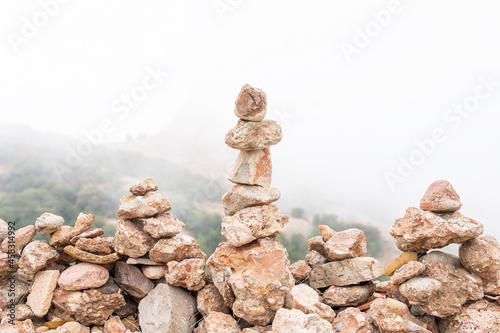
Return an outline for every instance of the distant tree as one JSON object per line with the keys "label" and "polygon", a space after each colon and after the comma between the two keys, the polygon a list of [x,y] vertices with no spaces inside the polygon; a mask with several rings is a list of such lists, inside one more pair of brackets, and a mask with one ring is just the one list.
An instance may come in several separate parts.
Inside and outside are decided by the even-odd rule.
{"label": "distant tree", "polygon": [[291,214],[293,217],[300,218],[304,218],[305,214],[305,209],[298,207],[296,207],[291,209]]}

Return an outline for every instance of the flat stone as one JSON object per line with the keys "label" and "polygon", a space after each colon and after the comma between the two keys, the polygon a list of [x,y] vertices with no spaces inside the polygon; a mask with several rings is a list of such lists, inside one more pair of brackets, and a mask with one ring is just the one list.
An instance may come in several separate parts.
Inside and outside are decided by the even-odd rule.
{"label": "flat stone", "polygon": [[160,194],[152,192],[148,192],[143,196],[128,195],[121,198],[119,208],[117,212],[117,217],[120,219],[125,219],[142,218],[151,217],[165,212],[171,209],[171,205],[169,201]]}
{"label": "flat stone", "polygon": [[40,271],[35,275],[34,282],[31,288],[30,294],[28,295],[26,303],[32,310],[34,315],[40,318],[46,315],[51,305],[53,295],[53,291],[55,290],[59,276],[59,271],[53,270],[47,270],[45,271]]}
{"label": "flat stone", "polygon": [[134,265],[139,265],[158,266],[165,266],[165,263],[154,261],[148,258],[144,257],[140,258],[128,258],[126,262],[127,264]]}
{"label": "flat stone", "polygon": [[[19,229],[15,231],[15,236],[14,243],[11,242],[8,237],[3,240],[1,246],[3,252],[8,254],[10,248],[12,252],[16,252],[28,244],[32,240],[36,233],[36,229],[34,225],[29,225]],[[9,249],[9,247],[12,243],[14,246],[13,250],[11,245]]]}
{"label": "flat stone", "polygon": [[150,259],[158,262],[181,261],[185,259],[195,258],[206,259],[206,255],[201,250],[195,239],[187,235],[179,234],[171,238],[160,239],[154,246],[149,253]]}
{"label": "flat stone", "polygon": [[410,313],[408,308],[405,304],[390,298],[379,298],[374,300],[371,306],[369,314],[371,318],[381,332],[388,333],[432,333],[425,328],[425,324],[421,322],[414,316]]}
{"label": "flat stone", "polygon": [[438,322],[440,333],[454,333],[458,332],[463,333],[487,333],[500,332],[500,306],[496,303],[484,299],[476,302],[464,305],[460,310],[460,312],[452,316],[438,319]]}
{"label": "flat stone", "polygon": [[141,196],[149,192],[157,191],[158,187],[156,183],[154,182],[153,178],[148,178],[138,183],[131,186],[129,190],[133,195],[137,196]]}
{"label": "flat stone", "polygon": [[314,250],[310,250],[306,256],[306,260],[308,265],[313,269],[326,263],[328,260],[327,256],[321,253]]}
{"label": "flat stone", "polygon": [[483,230],[483,225],[475,220],[468,218],[457,212],[441,214],[439,215],[432,212],[424,211],[414,207],[410,207],[403,218],[396,219],[395,223],[390,230],[390,234],[395,238],[397,247],[402,251],[408,252],[409,251],[418,252],[443,247],[452,243],[456,243],[461,244],[482,234]]}
{"label": "flat stone", "polygon": [[267,205],[278,200],[280,197],[280,191],[276,188],[267,188],[255,185],[243,185],[239,184],[230,188],[228,192],[223,195],[222,199],[225,215],[230,216],[243,209],[248,207],[262,205]]}
{"label": "flat stone", "polygon": [[122,261],[118,261],[115,266],[115,274],[114,278],[116,283],[126,292],[133,297],[140,299],[144,298],[154,287],[154,285],[136,266],[129,265]]}
{"label": "flat stone", "polygon": [[367,315],[355,307],[348,307],[338,313],[332,324],[335,333],[374,333],[379,332],[375,328],[371,323]]}
{"label": "flat stone", "polygon": [[81,238],[85,238],[89,239],[97,237],[103,235],[104,233],[103,229],[99,228],[91,228],[86,231],[85,231],[78,235],[71,238],[70,242],[72,243],[70,244],[74,244]]}
{"label": "flat stone", "polygon": [[216,312],[228,314],[230,313],[230,308],[226,305],[222,296],[215,285],[209,284],[202,289],[198,291],[197,296],[197,308],[201,315],[205,317],[212,312]]}
{"label": "flat stone", "polygon": [[369,297],[375,292],[375,285],[371,281],[364,284],[348,286],[333,286],[329,288],[324,292],[323,297],[323,303],[324,303],[332,307],[357,306],[362,304],[368,301]]}
{"label": "flat stone", "polygon": [[107,333],[125,333],[127,332],[127,328],[123,324],[118,316],[112,316],[105,322],[104,327],[104,332]]}
{"label": "flat stone", "polygon": [[305,280],[309,275],[311,271],[311,267],[309,266],[305,260],[300,260],[289,266],[289,269],[295,281],[295,284],[298,284]]}
{"label": "flat stone", "polygon": [[295,286],[294,286],[286,296],[284,306],[287,309],[296,309],[301,311],[306,314],[315,313],[321,318],[326,320],[331,323],[335,317],[335,313],[332,308],[325,304],[321,302],[321,298],[315,290],[304,284],[300,284]]}
{"label": "flat stone", "polygon": [[166,275],[168,271],[167,266],[160,266],[156,265],[158,266],[143,266],[142,269],[142,273],[149,279],[157,280],[162,278]]}
{"label": "flat stone", "polygon": [[453,212],[458,210],[463,206],[457,193],[449,182],[445,180],[439,180],[432,183],[427,190],[422,198],[420,202],[420,208],[426,211],[441,212]]}
{"label": "flat stone", "polygon": [[[57,327],[56,332],[61,333],[91,333],[90,328],[83,325],[75,321],[71,321],[66,323],[61,326]],[[49,333],[52,331],[48,331]]]}
{"label": "flat stone", "polygon": [[259,185],[266,188],[270,187],[272,176],[272,164],[270,150],[268,148],[260,150],[240,151],[240,152],[231,171],[228,179],[232,182],[238,184],[255,185]]}
{"label": "flat stone", "polygon": [[95,215],[91,214],[87,214],[81,213],[78,216],[73,229],[73,236],[76,236],[88,230],[92,225],[95,219]]}
{"label": "flat stone", "polygon": [[58,230],[64,223],[64,219],[60,216],[55,215],[47,212],[38,217],[35,223],[36,231],[42,235],[48,235]]}
{"label": "flat stone", "polygon": [[253,87],[249,84],[245,84],[242,88],[236,100],[234,112],[237,117],[244,120],[255,121],[262,121],[265,117],[267,110],[267,98],[266,93],[262,90],[258,88]]}
{"label": "flat stone", "polygon": [[397,270],[395,272],[391,278],[392,284],[399,285],[413,277],[417,276],[421,274],[425,271],[425,265],[417,261],[410,261],[405,264]]}
{"label": "flat stone", "polygon": [[275,120],[265,120],[258,122],[239,120],[236,126],[227,133],[225,137],[225,142],[229,147],[243,151],[261,149],[267,148],[280,142],[282,138],[282,132],[281,127]]}
{"label": "flat stone", "polygon": [[205,276],[205,259],[185,259],[171,267],[169,262],[168,274],[166,276],[166,282],[171,285],[181,287],[190,290],[196,291],[201,289],[206,285]]}
{"label": "flat stone", "polygon": [[107,241],[99,237],[94,238],[81,238],[76,241],[75,247],[83,251],[84,251],[100,255],[106,255],[110,254],[114,252],[114,250]]}
{"label": "flat stone", "polygon": [[184,223],[179,220],[175,215],[168,213],[163,214],[158,214],[157,216],[143,220],[144,226],[144,231],[146,232],[154,238],[162,238],[171,237],[176,235],[181,232],[184,227],[185,227]]}
{"label": "flat stone", "polygon": [[65,253],[76,259],[86,262],[96,264],[106,265],[120,260],[120,258],[117,253],[113,253],[108,255],[98,255],[78,249],[73,246],[69,245],[63,248]]}
{"label": "flat stone", "polygon": [[366,239],[363,231],[358,229],[348,229],[348,230],[337,232],[330,237],[328,239],[325,243],[324,246],[326,254],[330,260],[340,260],[359,257],[365,255],[367,252],[366,243]]}
{"label": "flat stone", "polygon": [[247,328],[242,329],[242,333],[273,333],[272,326],[270,325],[266,326],[255,326]]}
{"label": "flat stone", "polygon": [[500,245],[494,236],[487,235],[481,235],[462,244],[459,249],[459,257],[461,262],[466,269],[480,277],[483,281],[483,287],[486,294],[495,295],[500,295],[500,286],[498,282],[500,279]]}
{"label": "flat stone", "polygon": [[114,242],[115,251],[119,254],[137,258],[145,255],[151,250],[155,243],[154,239],[142,229],[142,225],[138,224],[126,219],[120,219],[117,224]]}
{"label": "flat stone", "polygon": [[23,249],[21,257],[18,263],[18,273],[23,276],[30,280],[31,280],[38,271],[45,267],[48,263],[56,261],[59,257],[58,252],[45,241],[40,241],[36,240],[31,242],[27,245]]}
{"label": "flat stone", "polygon": [[227,216],[222,219],[221,234],[226,237],[229,243],[234,246],[241,246],[249,243],[258,238],[269,237],[274,237],[281,233],[285,225],[289,220],[288,215],[281,213],[275,205],[266,205],[264,206],[255,206],[242,209],[232,216]]}
{"label": "flat stone", "polygon": [[103,267],[98,265],[84,262],[86,263],[81,263],[68,267],[60,276],[58,282],[60,288],[70,291],[82,290],[100,287],[105,284],[109,277],[109,272]]}
{"label": "flat stone", "polygon": [[240,333],[241,331],[237,321],[230,315],[213,311],[207,316],[203,319],[205,320],[200,323],[200,328],[195,333]]}
{"label": "flat stone", "polygon": [[180,288],[160,283],[144,298],[139,302],[139,322],[142,333],[175,332],[192,333],[194,325],[196,321],[196,313],[197,311],[195,298],[185,291]]}
{"label": "flat stone", "polygon": [[294,285],[294,281],[288,269],[287,251],[285,247],[273,238],[260,238],[253,242],[239,247],[234,247],[227,242],[221,243],[206,263],[211,270],[214,283],[224,298],[227,305],[231,306],[235,315],[253,325],[267,325],[273,317],[276,311],[283,306],[285,296]]}
{"label": "flat stone", "polygon": [[385,268],[378,260],[368,257],[357,257],[359,258],[346,259],[339,261],[330,262],[317,267],[312,270],[309,279],[309,285],[315,289],[333,286],[342,286],[358,284],[362,282],[370,281],[382,275]]}
{"label": "flat stone", "polygon": [[332,324],[321,318],[316,314],[307,314],[295,309],[290,310],[282,308],[277,311],[272,325],[273,333],[333,333]]}
{"label": "flat stone", "polygon": [[73,227],[63,225],[56,231],[50,235],[50,245],[56,247],[62,247],[70,244],[73,237]]}

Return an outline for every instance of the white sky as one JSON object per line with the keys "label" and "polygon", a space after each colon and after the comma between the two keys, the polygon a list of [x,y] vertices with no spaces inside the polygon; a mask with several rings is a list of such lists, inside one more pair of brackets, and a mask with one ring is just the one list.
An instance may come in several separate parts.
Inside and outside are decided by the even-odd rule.
{"label": "white sky", "polygon": [[[500,236],[495,208],[500,200],[499,120],[500,86],[481,87],[481,77],[500,83],[500,3],[496,1],[435,0],[431,1],[292,1],[288,0],[118,1],[73,0],[58,6],[56,13],[45,22],[42,5],[56,0],[26,1],[0,1],[0,122],[27,123],[37,130],[61,132],[82,138],[82,131],[96,128],[102,119],[110,119],[114,131],[104,137],[107,142],[123,140],[126,135],[155,134],[175,126],[177,119],[187,117],[200,137],[218,141],[235,122],[232,110],[235,97],[245,82],[266,90],[269,97],[269,109],[290,115],[282,123],[285,135],[283,141],[273,149],[274,183],[286,196],[297,198],[296,206],[312,205],[326,212],[347,211],[355,215],[363,215],[389,225],[411,205],[416,205],[429,184],[436,179],[449,179],[463,199],[463,213],[485,224],[487,233]],[[392,191],[384,176],[387,172],[398,173],[399,157],[422,156],[415,142],[430,139],[435,129],[440,129],[447,140],[437,144],[409,176],[403,175]],[[135,107],[117,113],[112,108],[122,105],[121,96],[140,88],[149,70],[159,67],[169,75]],[[360,30],[371,29],[372,34],[349,60],[341,50],[342,43],[354,46]],[[447,110],[465,101],[474,102],[477,88],[484,98],[473,111],[463,116]],[[382,27],[372,13],[387,13],[388,8],[396,8]],[[43,26],[29,36],[27,25],[35,19]],[[185,144],[205,145],[204,140]],[[214,5],[228,10],[219,13]],[[12,42],[17,37],[17,53]]]}

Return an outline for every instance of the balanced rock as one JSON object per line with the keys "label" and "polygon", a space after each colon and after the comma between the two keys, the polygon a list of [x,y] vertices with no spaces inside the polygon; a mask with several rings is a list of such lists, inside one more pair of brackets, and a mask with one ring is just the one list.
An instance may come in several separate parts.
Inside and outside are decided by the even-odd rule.
{"label": "balanced rock", "polygon": [[324,244],[325,254],[328,256],[329,260],[339,260],[359,257],[365,255],[367,252],[366,243],[366,239],[363,231],[358,229],[349,229],[341,232],[337,232],[330,237]]}
{"label": "balanced rock", "polygon": [[290,273],[291,273],[295,280],[295,285],[299,284],[308,277],[311,271],[311,267],[309,266],[305,260],[300,260],[289,266]]}
{"label": "balanced rock", "polygon": [[144,226],[144,231],[146,232],[154,238],[160,238],[171,237],[176,235],[181,232],[184,227],[185,227],[184,223],[179,220],[174,214],[168,213],[158,214],[157,216],[143,220]]}
{"label": "balanced rock", "polygon": [[227,242],[221,243],[207,262],[212,272],[214,283],[224,298],[227,304],[232,307],[234,314],[253,325],[267,325],[273,317],[276,311],[283,306],[285,296],[294,285],[294,281],[288,269],[287,251],[285,247],[273,238],[260,238],[253,242],[239,247],[234,247]]}
{"label": "balanced rock", "polygon": [[463,333],[487,333],[500,332],[500,308],[499,304],[484,299],[476,302],[464,305],[458,314],[444,318],[440,318],[438,321],[439,329],[441,333],[454,333],[458,332]]}
{"label": "balanced rock", "polygon": [[414,316],[410,313],[408,308],[405,304],[390,298],[385,299],[381,298],[377,298],[373,302],[370,309],[370,317],[381,332],[388,333],[432,333],[425,328],[425,324],[421,322]]}
{"label": "balanced rock", "polygon": [[50,213],[45,213],[38,217],[35,223],[36,231],[42,235],[48,235],[58,230],[64,223],[64,219],[60,216],[55,215]]}
{"label": "balanced rock", "polygon": [[319,252],[314,250],[310,250],[306,256],[306,261],[309,266],[313,269],[326,263],[328,260],[327,256]]}
{"label": "balanced rock", "polygon": [[366,314],[355,307],[348,307],[338,313],[332,324],[335,333],[374,333],[378,332],[373,326],[370,321]]}
{"label": "balanced rock", "polygon": [[286,296],[284,306],[287,309],[296,309],[301,311],[306,314],[315,313],[321,318],[326,320],[331,323],[335,317],[335,313],[332,308],[325,304],[321,302],[321,298],[315,290],[304,284],[300,284],[295,286],[294,286]]}
{"label": "balanced rock", "polygon": [[171,205],[168,200],[161,195],[153,192],[149,192],[142,196],[127,195],[121,198],[119,208],[117,212],[117,217],[121,219],[127,219],[151,217],[165,212],[171,209]]}
{"label": "balanced rock", "polygon": [[230,309],[226,305],[222,296],[215,285],[209,284],[202,289],[198,291],[197,296],[197,306],[198,310],[202,316],[206,316],[213,311],[226,314],[230,313]]}
{"label": "balanced rock", "polygon": [[280,142],[282,138],[282,132],[281,127],[275,120],[265,120],[258,122],[240,120],[235,127],[226,134],[225,142],[229,147],[240,150],[252,150],[268,148]]}
{"label": "balanced rock", "polygon": [[118,261],[115,266],[115,282],[126,292],[133,297],[140,299],[144,298],[154,287],[154,285],[140,270],[140,269],[134,266],[124,263],[126,262]]}
{"label": "balanced rock", "polygon": [[321,318],[316,314],[305,314],[301,311],[294,309],[290,310],[282,308],[277,311],[272,325],[273,333],[333,333],[332,324]]}
{"label": "balanced rock", "polygon": [[481,235],[462,244],[459,249],[459,257],[462,264],[471,272],[480,277],[483,281],[483,287],[486,294],[495,295],[500,295],[500,245],[494,237],[489,235]]}
{"label": "balanced rock", "polygon": [[285,225],[289,220],[288,215],[281,213],[275,205],[265,205],[263,206],[255,206],[242,209],[232,216],[227,216],[222,219],[221,233],[228,241],[232,246],[241,246],[249,243],[258,238],[268,237],[274,237],[281,233]]}
{"label": "balanced rock", "polygon": [[266,188],[270,187],[272,176],[272,164],[270,150],[268,149],[259,150],[241,151],[240,152],[231,171],[228,179],[232,182],[238,184],[255,185],[259,185]]}
{"label": "balanced rock", "polygon": [[61,288],[68,291],[82,290],[100,287],[105,284],[109,277],[109,272],[103,267],[99,265],[88,263],[80,263],[69,267],[64,271],[63,271],[59,278],[58,283]]}
{"label": "balanced rock", "polygon": [[238,211],[247,207],[261,205],[267,205],[278,200],[280,197],[280,191],[276,188],[266,188],[261,186],[243,185],[239,184],[230,188],[230,189],[222,198],[225,215],[230,216],[234,215]]}
{"label": "balanced rock", "polygon": [[309,279],[309,285],[315,289],[333,286],[343,286],[357,284],[364,282],[370,281],[382,275],[384,271],[384,266],[376,259],[368,257],[357,257],[359,258],[346,259],[339,261],[330,262],[319,266],[312,270]]}
{"label": "balanced rock", "polygon": [[73,244],[77,242],[79,239],[84,238],[94,238],[103,235],[104,233],[103,229],[99,228],[92,228],[83,232],[78,235],[72,237],[70,242]]}
{"label": "balanced rock", "polygon": [[262,90],[258,88],[253,87],[249,84],[245,84],[242,88],[236,100],[234,112],[237,117],[241,119],[252,121],[262,121],[265,117],[267,109],[267,98],[266,93]]}
{"label": "balanced rock", "polygon": [[143,256],[154,246],[155,242],[151,236],[143,231],[141,225],[126,219],[120,219],[117,224],[114,242],[114,247],[117,253],[119,254],[137,258]]}
{"label": "balanced rock", "polygon": [[399,285],[404,282],[411,278],[419,275],[425,271],[426,266],[420,262],[416,261],[410,261],[405,264],[395,271],[391,278],[391,282],[395,285]]}
{"label": "balanced rock", "polygon": [[402,251],[408,252],[409,251],[418,252],[443,247],[452,243],[456,243],[461,244],[482,234],[483,230],[483,225],[475,220],[465,217],[457,211],[452,213],[447,213],[438,215],[432,212],[424,211],[413,207],[408,208],[404,217],[397,219],[395,223],[391,228],[389,232],[395,238],[397,247]]}
{"label": "balanced rock", "polygon": [[463,206],[457,193],[449,182],[445,180],[438,180],[431,184],[425,193],[420,202],[420,208],[423,210],[443,213],[444,212],[453,212],[458,210]]}
{"label": "balanced rock", "polygon": [[206,284],[205,277],[205,259],[185,259],[178,263],[171,265],[172,262],[169,263],[168,275],[167,273],[166,278],[167,283],[171,285],[181,287],[190,290],[197,291],[203,288]]}
{"label": "balanced rock", "polygon": [[59,271],[53,270],[48,270],[44,271],[39,271],[35,276],[33,285],[31,287],[31,291],[27,298],[26,304],[30,307],[34,315],[40,318],[47,314],[52,302],[53,292],[56,288],[59,275]]}
{"label": "balanced rock", "polygon": [[57,247],[62,247],[70,244],[74,234],[73,233],[73,227],[63,225],[56,231],[50,235],[50,240],[49,244],[52,246]]}
{"label": "balanced rock", "polygon": [[323,295],[323,303],[324,303],[332,307],[357,306],[365,303],[374,292],[375,290],[375,286],[371,281],[364,284],[348,286],[332,286],[325,291]]}
{"label": "balanced rock", "polygon": [[76,236],[88,230],[92,225],[95,219],[95,215],[93,214],[89,214],[79,213],[79,214],[76,221],[75,220],[75,225],[73,229],[73,236]]}
{"label": "balanced rock", "polygon": [[196,313],[197,311],[195,298],[185,291],[180,288],[160,283],[144,298],[139,302],[139,324],[143,333],[172,332],[181,332],[192,333],[194,325],[196,321]]}
{"label": "balanced rock", "polygon": [[16,252],[27,244],[32,240],[36,233],[36,229],[34,225],[29,225],[19,229],[15,231],[15,236],[13,244],[8,237],[3,240],[1,246],[3,252],[8,254],[9,250],[12,252]]}
{"label": "balanced rock", "polygon": [[45,241],[41,241],[35,240],[26,245],[23,250],[21,257],[18,263],[18,273],[23,276],[30,280],[34,277],[35,273],[46,266],[48,263],[56,261],[59,257],[58,252]]}
{"label": "balanced rock", "polygon": [[238,333],[242,332],[237,322],[231,315],[212,311],[208,316],[206,316],[199,326],[194,332],[197,333]]}
{"label": "balanced rock", "polygon": [[206,254],[202,252],[195,239],[190,236],[179,234],[173,237],[165,239],[160,239],[154,246],[149,253],[150,259],[159,262],[167,263],[171,261],[181,261],[185,259],[195,258],[206,259]]}
{"label": "balanced rock", "polygon": [[129,190],[133,195],[138,196],[142,196],[148,192],[152,192],[158,190],[158,187],[154,181],[153,178],[148,178],[138,183],[131,186]]}

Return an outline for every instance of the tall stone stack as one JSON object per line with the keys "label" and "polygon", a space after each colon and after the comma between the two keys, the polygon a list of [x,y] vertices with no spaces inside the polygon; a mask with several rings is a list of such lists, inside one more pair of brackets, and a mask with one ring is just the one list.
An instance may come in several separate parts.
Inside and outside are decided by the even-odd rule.
{"label": "tall stone stack", "polygon": [[234,315],[253,325],[268,325],[278,310],[283,307],[285,296],[294,285],[294,280],[288,268],[288,255],[286,249],[276,238],[290,218],[271,203],[279,199],[281,193],[275,188],[271,188],[272,165],[269,147],[276,144],[282,139],[281,127],[274,120],[264,120],[267,106],[266,93],[247,84],[241,90],[235,104],[235,113],[240,119],[235,127],[228,132],[225,139],[227,145],[240,151],[228,180],[236,184],[222,197],[225,214],[222,223],[222,234],[228,240],[220,245],[206,263],[211,270],[213,281],[225,302],[233,311]]}

